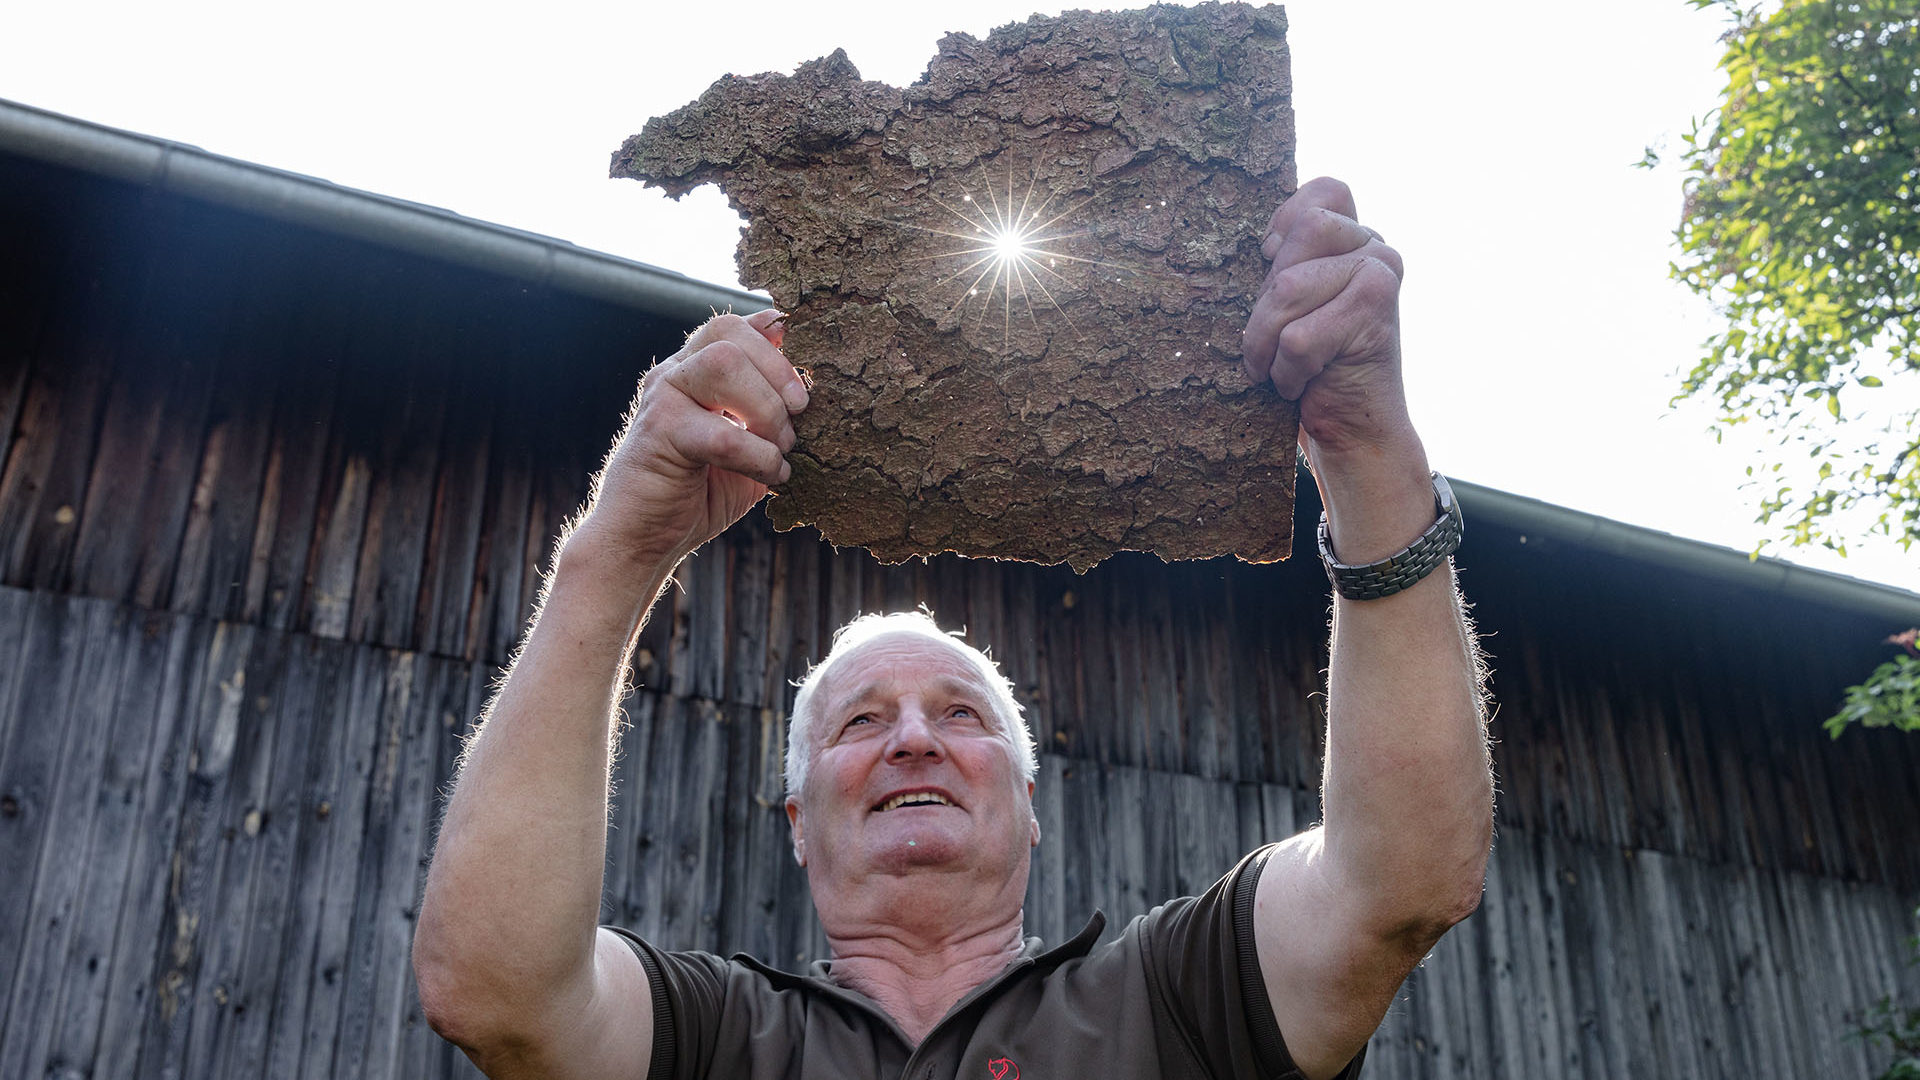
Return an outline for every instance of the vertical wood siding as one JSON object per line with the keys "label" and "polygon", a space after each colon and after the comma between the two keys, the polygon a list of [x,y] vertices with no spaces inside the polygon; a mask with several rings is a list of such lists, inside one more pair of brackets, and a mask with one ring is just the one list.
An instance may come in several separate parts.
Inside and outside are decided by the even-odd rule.
{"label": "vertical wood siding", "polygon": [[[22,871],[0,878],[0,955],[7,957],[0,1076],[469,1076],[473,1071],[422,1024],[406,958],[441,785],[496,669],[463,660],[41,592],[0,588],[6,739],[0,766],[0,858]],[[1411,979],[1371,1052],[1379,1076],[1528,1077],[1870,1075],[1868,1050],[1844,1036],[1846,1016],[1890,990],[1920,991],[1890,945],[1911,926],[1912,893],[1880,884],[1591,843],[1507,825],[1496,848],[1485,903]],[[782,717],[774,710],[640,688],[629,697],[610,838],[604,915],[671,946],[747,951],[796,967],[825,948],[787,845],[781,795]],[[1312,823],[1315,801],[1304,787],[1186,773],[1044,752],[1036,808],[1045,835],[1028,892],[1029,928],[1057,942],[1098,907],[1122,920],[1167,897],[1204,888],[1244,850]]]}
{"label": "vertical wood siding", "polygon": [[[0,162],[0,236],[18,253],[0,272],[0,1076],[472,1076],[472,1070],[421,1023],[406,956],[422,872],[454,755],[529,614],[550,542],[581,499],[640,370],[680,332],[619,310],[78,177],[59,181]],[[1920,898],[1920,742],[1883,730],[1827,741],[1816,722],[1875,659],[1884,628],[1839,612],[1742,595],[1658,568],[1470,527],[1462,574],[1494,657],[1501,830],[1484,906],[1415,974],[1375,1044],[1369,1076],[1870,1075],[1868,1051],[1844,1036],[1843,1014],[1920,979],[1895,953]],[[1310,558],[1268,568],[1119,557],[1089,574],[946,558],[888,569],[799,533],[775,536],[757,512],[689,562],[640,638],[610,832],[605,914],[671,947],[742,950],[796,966],[825,948],[786,843],[780,771],[792,682],[854,614],[924,605],[995,652],[1017,684],[1043,750],[1037,807],[1044,834],[1027,902],[1032,930],[1060,941],[1097,906],[1119,921],[1208,883],[1254,843],[1286,836],[1316,820],[1326,584]]]}

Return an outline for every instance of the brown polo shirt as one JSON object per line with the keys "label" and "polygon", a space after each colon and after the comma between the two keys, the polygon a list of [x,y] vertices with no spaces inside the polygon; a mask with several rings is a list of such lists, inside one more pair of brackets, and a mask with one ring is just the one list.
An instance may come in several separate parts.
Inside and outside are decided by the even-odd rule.
{"label": "brown polo shirt", "polygon": [[[827,1080],[1041,1080],[1298,1077],[1272,1014],[1255,951],[1252,920],[1255,885],[1271,848],[1252,853],[1201,896],[1176,899],[1130,922],[1115,941],[1095,947],[1106,921],[1098,912],[1075,938],[1049,951],[1031,937],[1018,961],[962,998],[916,1048],[876,1003],[831,981],[829,962],[815,963],[804,977],[774,969],[742,954],[726,960],[709,953],[660,951],[624,931],[648,972],[654,996],[654,1050],[648,1080]],[[1343,1080],[1358,1077],[1365,1050],[1342,1073]]]}

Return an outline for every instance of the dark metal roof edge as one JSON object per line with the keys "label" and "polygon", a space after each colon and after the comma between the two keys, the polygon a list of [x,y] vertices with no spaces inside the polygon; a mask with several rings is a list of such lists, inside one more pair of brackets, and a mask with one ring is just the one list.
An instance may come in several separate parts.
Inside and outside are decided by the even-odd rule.
{"label": "dark metal roof edge", "polygon": [[1678,536],[1474,484],[1449,478],[1470,526],[1478,520],[1528,536],[1536,536],[1579,545],[1608,554],[1656,564],[1750,592],[1835,607],[1885,619],[1893,631],[1920,624],[1920,594],[1827,571],[1796,565],[1773,557],[1754,557],[1738,550]]}
{"label": "dark metal roof edge", "polygon": [[[0,98],[0,151],[191,197],[383,246],[500,274],[690,323],[702,321],[714,310],[756,311],[768,305],[766,299],[537,234],[468,218],[446,210],[337,185],[327,181],[216,155],[189,145],[115,129]],[[1920,594],[1768,558],[1753,559],[1738,551],[1616,521],[1462,481],[1453,482],[1464,509],[1475,520],[1670,567],[1747,590],[1859,611],[1905,626],[1920,624]]]}
{"label": "dark metal roof edge", "polygon": [[469,218],[446,210],[337,185],[327,181],[213,154],[189,145],[111,128],[0,98],[0,152],[136,184],[387,247],[509,277],[695,324],[716,310],[756,311],[769,305],[767,299],[537,234]]}

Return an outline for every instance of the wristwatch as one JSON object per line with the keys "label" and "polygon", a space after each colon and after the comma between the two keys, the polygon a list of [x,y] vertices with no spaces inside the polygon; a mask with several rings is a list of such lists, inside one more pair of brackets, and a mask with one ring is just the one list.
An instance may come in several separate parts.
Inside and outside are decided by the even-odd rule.
{"label": "wristwatch", "polygon": [[1360,566],[1342,564],[1335,559],[1330,543],[1328,517],[1323,510],[1318,527],[1318,551],[1333,587],[1344,597],[1357,600],[1377,599],[1403,591],[1426,577],[1458,548],[1463,534],[1463,516],[1446,479],[1435,471],[1431,474],[1437,518],[1426,531],[1405,548],[1384,560]]}

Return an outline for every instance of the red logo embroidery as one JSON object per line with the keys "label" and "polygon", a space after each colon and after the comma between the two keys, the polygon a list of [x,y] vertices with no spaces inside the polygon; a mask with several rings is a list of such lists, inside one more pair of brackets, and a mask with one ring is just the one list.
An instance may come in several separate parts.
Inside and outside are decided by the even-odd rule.
{"label": "red logo embroidery", "polygon": [[1006,1056],[989,1060],[988,1067],[992,1080],[1020,1080],[1020,1071],[1016,1063]]}

